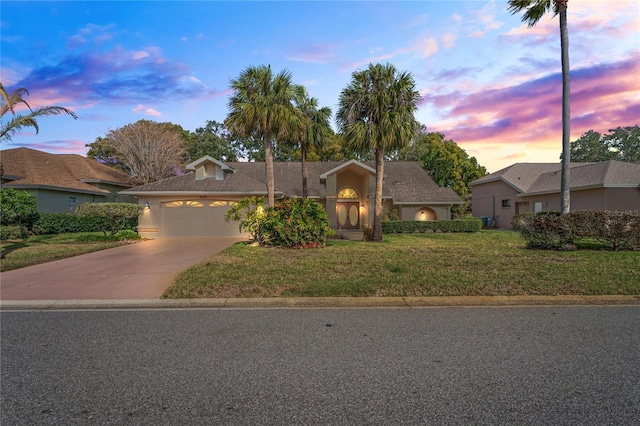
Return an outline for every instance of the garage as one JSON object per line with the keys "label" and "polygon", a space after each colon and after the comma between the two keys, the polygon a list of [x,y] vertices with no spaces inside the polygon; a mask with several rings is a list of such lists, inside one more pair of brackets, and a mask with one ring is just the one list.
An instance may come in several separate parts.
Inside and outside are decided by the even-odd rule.
{"label": "garage", "polygon": [[177,201],[162,202],[161,206],[162,216],[162,236],[167,237],[200,237],[223,236],[238,236],[243,235],[239,231],[237,222],[225,222],[224,217],[233,201],[195,200],[181,200]]}

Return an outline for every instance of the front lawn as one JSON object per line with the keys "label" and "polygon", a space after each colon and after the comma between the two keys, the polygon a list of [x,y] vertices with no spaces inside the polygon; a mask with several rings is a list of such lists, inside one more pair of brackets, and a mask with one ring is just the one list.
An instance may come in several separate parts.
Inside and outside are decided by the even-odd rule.
{"label": "front lawn", "polygon": [[90,241],[102,238],[102,233],[86,233],[78,234],[45,235],[31,236],[23,241],[2,241],[1,246],[4,257],[0,262],[0,268],[2,272],[79,255],[114,247],[130,242],[128,241]]}
{"label": "front lawn", "polygon": [[434,296],[475,295],[567,295],[640,294],[640,252],[617,252],[598,250],[582,250],[571,252],[529,250],[517,232],[505,231],[484,231],[476,233],[448,234],[436,233],[422,234],[385,235],[383,243],[376,243],[330,240],[325,247],[317,249],[266,249],[239,243],[201,264],[182,272],[162,297],[171,298],[243,297],[350,296]]}

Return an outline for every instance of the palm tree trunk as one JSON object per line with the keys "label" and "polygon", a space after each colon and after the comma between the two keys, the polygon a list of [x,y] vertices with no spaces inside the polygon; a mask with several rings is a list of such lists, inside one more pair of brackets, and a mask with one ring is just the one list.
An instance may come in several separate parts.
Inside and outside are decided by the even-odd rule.
{"label": "palm tree trunk", "polygon": [[274,192],[274,176],[273,163],[272,152],[271,139],[270,132],[265,132],[264,136],[263,143],[265,154],[265,171],[266,175],[267,197],[268,195],[267,202],[268,207],[272,207],[275,201]]}
{"label": "palm tree trunk", "polygon": [[382,199],[383,191],[384,159],[384,152],[380,149],[376,149],[375,156],[376,154],[376,185],[375,198],[374,213],[373,234],[372,241],[382,241]]}
{"label": "palm tree trunk", "polygon": [[562,82],[563,91],[562,96],[562,163],[561,186],[561,214],[566,214],[570,212],[570,165],[571,161],[570,136],[570,78],[569,55],[569,46],[567,22],[567,6],[566,2],[561,2],[559,13],[560,26],[561,46]]}
{"label": "palm tree trunk", "polygon": [[308,179],[307,160],[306,162],[307,156],[306,148],[305,144],[302,144],[301,149],[301,153],[302,181],[302,195],[304,199],[308,198]]}

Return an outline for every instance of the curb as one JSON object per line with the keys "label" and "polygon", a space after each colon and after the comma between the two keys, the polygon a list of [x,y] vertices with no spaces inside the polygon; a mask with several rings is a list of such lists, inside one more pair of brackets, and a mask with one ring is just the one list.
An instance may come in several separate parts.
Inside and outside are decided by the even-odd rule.
{"label": "curb", "polygon": [[73,310],[182,309],[192,308],[209,309],[293,309],[336,308],[340,309],[355,308],[400,308],[475,307],[559,306],[621,306],[640,305],[640,295],[607,295],[603,296],[486,296],[398,297],[329,297],[307,298],[222,298],[200,299],[173,299],[67,300],[0,301],[0,311],[24,311],[43,310],[60,311]]}

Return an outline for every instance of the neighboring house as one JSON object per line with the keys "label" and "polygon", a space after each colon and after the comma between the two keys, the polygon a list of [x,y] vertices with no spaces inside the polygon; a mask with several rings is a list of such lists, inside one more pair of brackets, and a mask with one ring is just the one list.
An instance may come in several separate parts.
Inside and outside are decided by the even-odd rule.
{"label": "neighboring house", "polygon": [[74,212],[79,205],[88,202],[136,202],[135,197],[119,195],[119,191],[132,187],[128,182],[128,174],[79,155],[71,154],[53,154],[26,148],[17,148],[0,151],[0,161],[3,167],[4,173],[1,180],[1,186],[24,191],[35,195],[38,211],[43,213]]}
{"label": "neighboring house", "polygon": [[[240,236],[237,222],[225,222],[224,217],[230,205],[237,200],[250,196],[266,196],[265,164],[261,162],[222,162],[206,156],[186,166],[189,173],[123,191],[123,194],[136,196],[145,208],[139,219],[139,233],[146,237],[195,236]],[[375,197],[375,170],[372,165],[353,160],[346,162],[308,162],[308,186],[309,198],[318,200],[326,209],[331,226],[339,232],[348,231],[359,231],[373,222],[373,209]],[[447,220],[451,218],[451,206],[463,203],[452,189],[438,187],[422,168],[415,162],[386,162],[385,167],[385,177],[383,189],[384,210],[396,209],[402,220]],[[275,198],[302,197],[301,162],[274,162]]]}
{"label": "neighboring house", "polygon": [[[510,228],[513,216],[527,212],[560,211],[560,191],[561,165],[545,163],[516,163],[506,168],[471,182],[472,190],[472,212],[474,216],[493,218],[497,228]],[[571,210],[640,210],[640,164],[615,161],[592,163],[572,163],[570,175],[571,186]]]}

